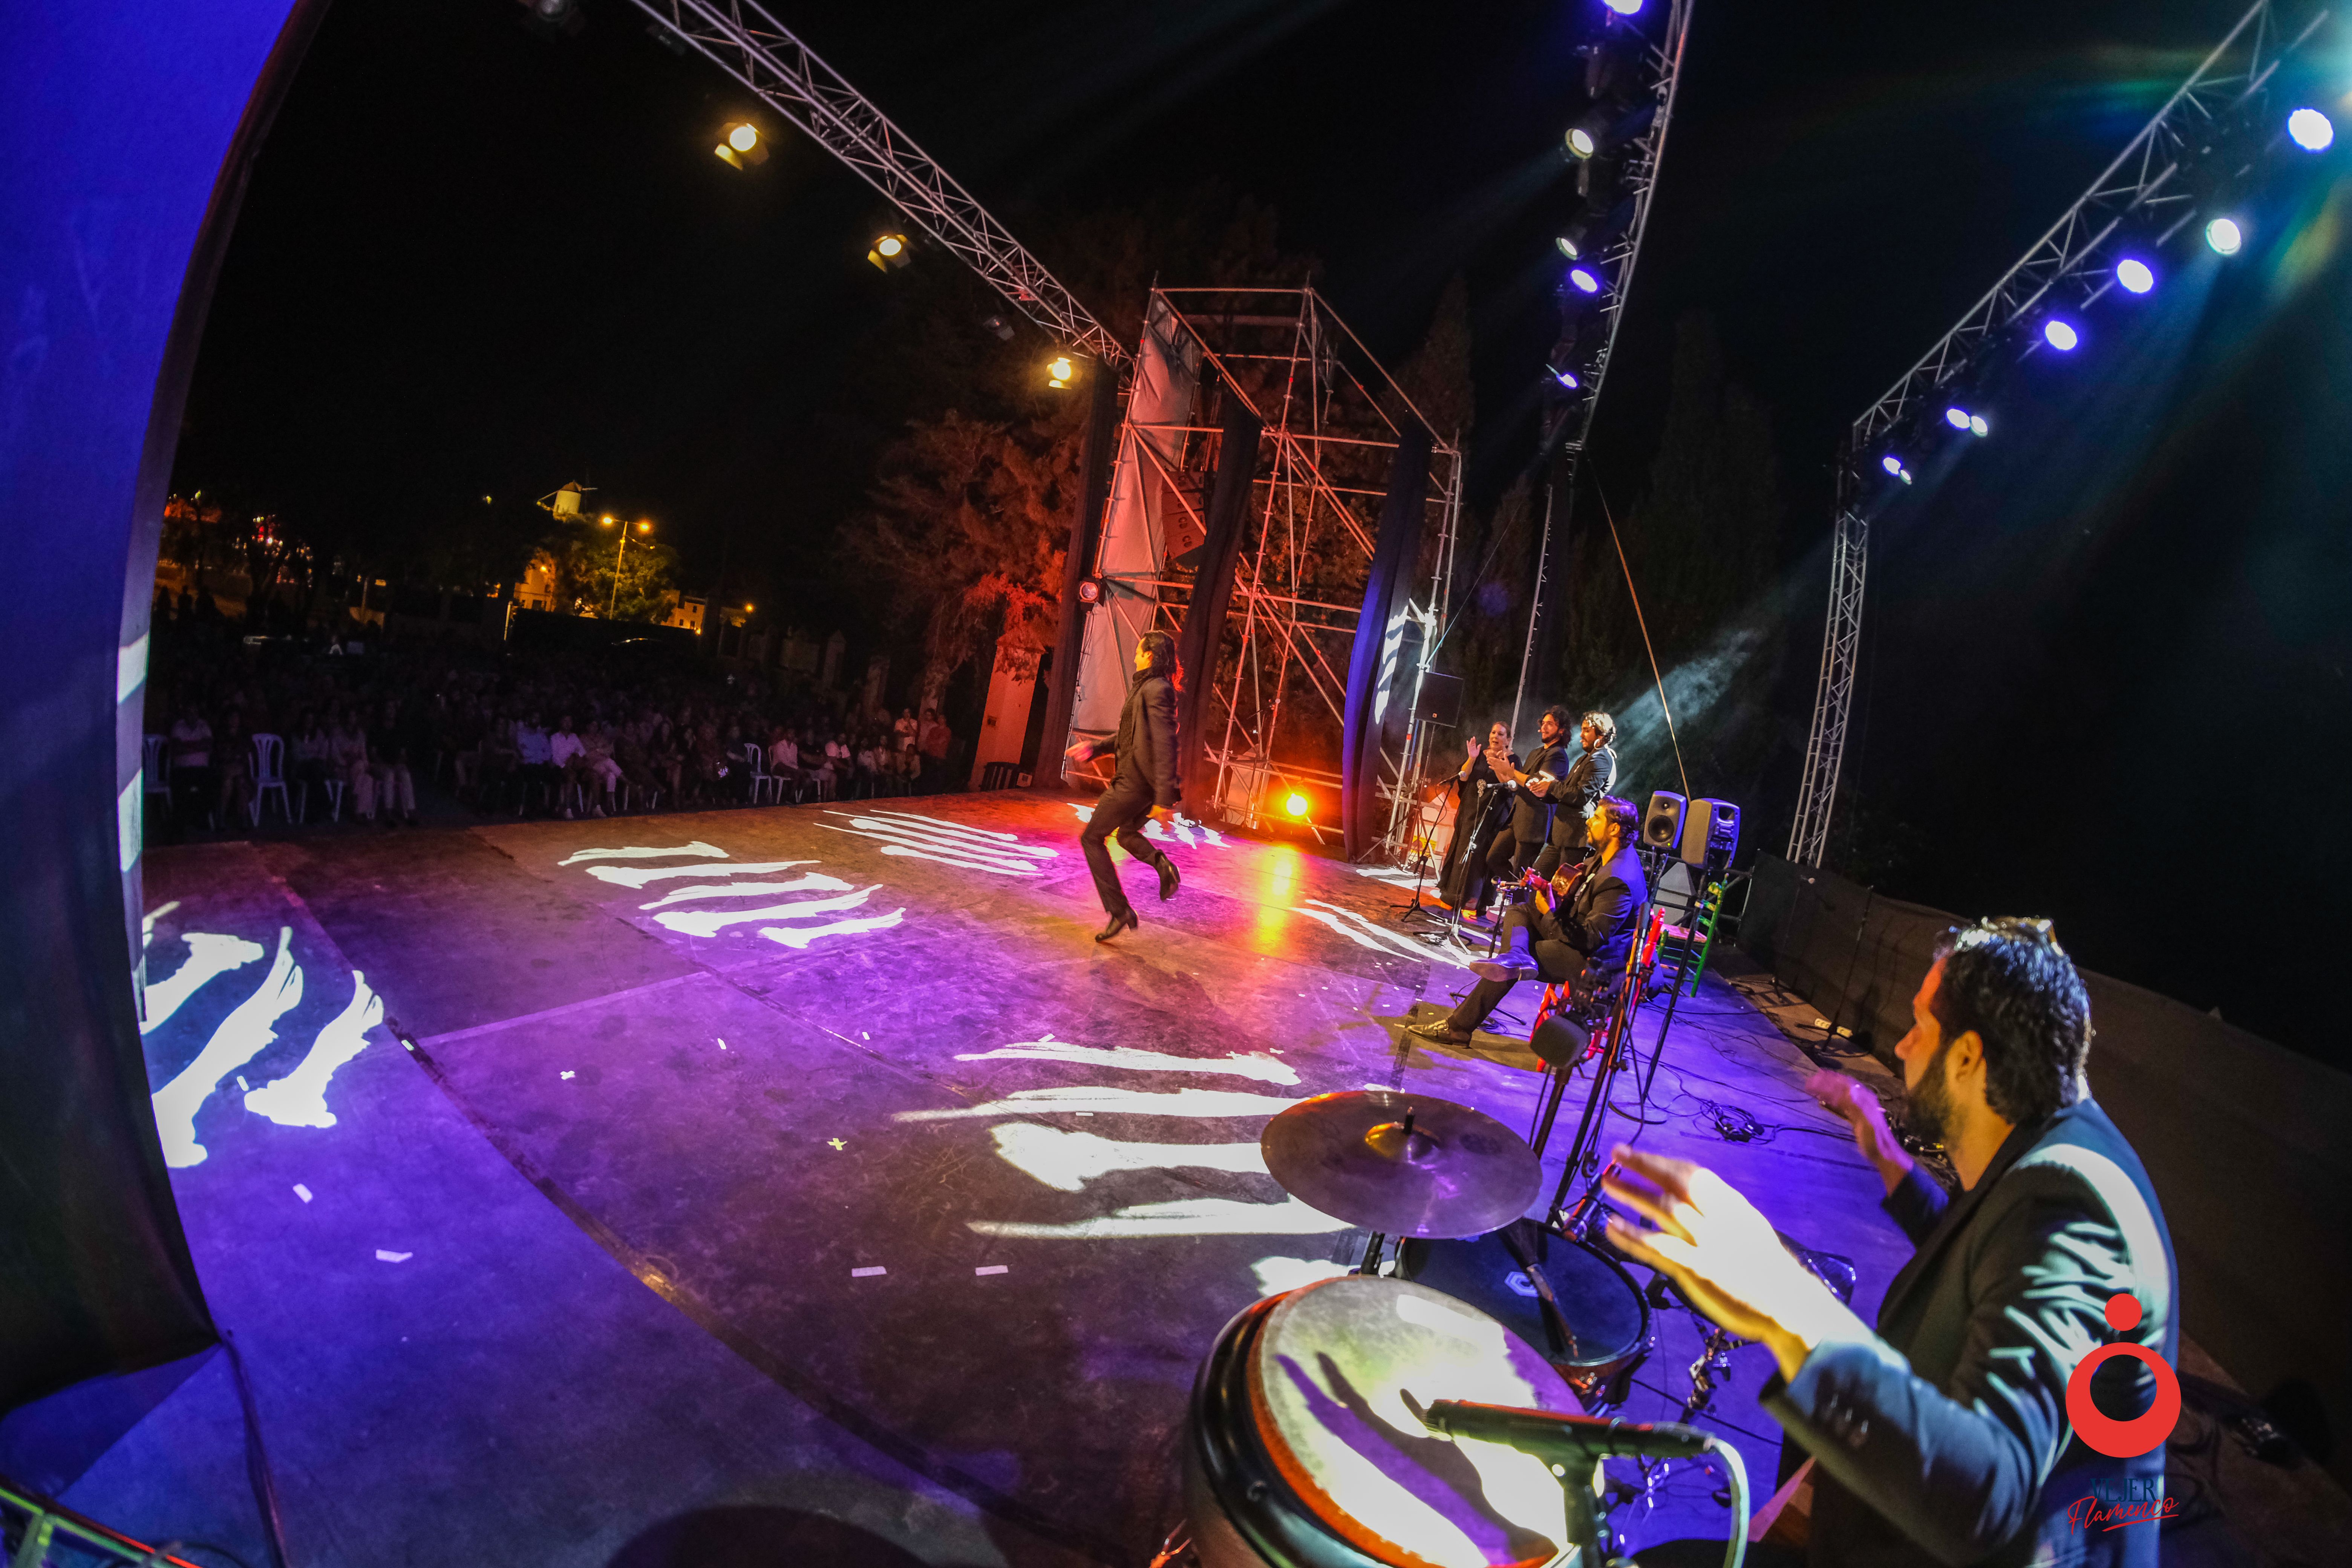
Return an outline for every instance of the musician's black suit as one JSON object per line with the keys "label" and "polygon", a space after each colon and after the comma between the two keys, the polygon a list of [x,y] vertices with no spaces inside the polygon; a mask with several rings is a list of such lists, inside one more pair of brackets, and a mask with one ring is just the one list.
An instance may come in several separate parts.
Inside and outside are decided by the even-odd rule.
{"label": "musician's black suit", "polygon": [[[1918,1247],[1883,1300],[1876,1336],[1816,1346],[1792,1381],[1772,1376],[1759,1401],[1817,1460],[1809,1552],[1811,1563],[1853,1568],[1937,1563],[2151,1568],[2158,1562],[2156,1523],[2111,1530],[2077,1523],[2081,1499],[2161,1498],[2164,1445],[2139,1458],[2108,1458],[2077,1439],[2066,1414],[2065,1388],[2077,1363],[2095,1346],[2129,1339],[2178,1363],[2177,1265],[2161,1210],[2142,1163],[2099,1106],[2086,1097],[2043,1123],[2013,1131],[1973,1189],[1953,1197],[1916,1167],[1884,1205]],[[2092,1397],[2107,1415],[2123,1420],[2148,1409],[2157,1384],[2140,1363],[2117,1356],[2092,1377]],[[2116,1291],[2136,1295],[2145,1312],[2138,1328],[2121,1335],[2108,1328],[2103,1309]]]}

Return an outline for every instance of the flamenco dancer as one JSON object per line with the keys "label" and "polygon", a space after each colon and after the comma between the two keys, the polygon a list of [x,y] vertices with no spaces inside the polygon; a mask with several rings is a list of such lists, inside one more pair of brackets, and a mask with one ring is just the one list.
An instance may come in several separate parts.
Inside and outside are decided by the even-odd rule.
{"label": "flamenco dancer", "polygon": [[[1148,817],[1167,821],[1181,797],[1176,768],[1177,739],[1176,700],[1181,684],[1174,641],[1166,632],[1144,632],[1136,650],[1134,674],[1115,738],[1108,744],[1117,756],[1114,781],[1097,803],[1079,839],[1108,922],[1094,940],[1106,943],[1141,923],[1123,890],[1105,842],[1115,833],[1122,848],[1157,871],[1160,900],[1171,899],[1181,881],[1176,867],[1139,829]],[[1102,742],[1079,742],[1065,753],[1074,763],[1090,762],[1107,748]]]}

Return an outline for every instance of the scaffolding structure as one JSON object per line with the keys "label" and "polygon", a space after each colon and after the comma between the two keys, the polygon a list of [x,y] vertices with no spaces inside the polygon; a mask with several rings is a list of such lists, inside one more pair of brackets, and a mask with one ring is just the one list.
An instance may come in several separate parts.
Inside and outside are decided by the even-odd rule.
{"label": "scaffolding structure", "polygon": [[1134,363],[1166,366],[1184,412],[1171,408],[1160,382],[1131,387],[1118,439],[1113,508],[1126,492],[1150,521],[1150,542],[1105,534],[1097,574],[1105,593],[1088,637],[1088,669],[1120,670],[1143,630],[1179,631],[1191,601],[1198,547],[1206,535],[1206,499],[1223,439],[1214,400],[1236,397],[1264,426],[1222,647],[1215,658],[1201,740],[1213,784],[1199,815],[1244,826],[1292,818],[1287,797],[1302,794],[1318,833],[1331,826],[1316,814],[1338,800],[1347,673],[1353,639],[1367,630],[1386,639],[1390,720],[1383,730],[1402,742],[1383,746],[1379,791],[1388,806],[1385,851],[1402,850],[1427,727],[1417,715],[1422,680],[1449,624],[1463,478],[1460,447],[1445,434],[1433,440],[1423,525],[1406,605],[1385,628],[1358,626],[1401,418],[1425,421],[1406,395],[1313,288],[1155,289],[1146,312],[1148,341]]}

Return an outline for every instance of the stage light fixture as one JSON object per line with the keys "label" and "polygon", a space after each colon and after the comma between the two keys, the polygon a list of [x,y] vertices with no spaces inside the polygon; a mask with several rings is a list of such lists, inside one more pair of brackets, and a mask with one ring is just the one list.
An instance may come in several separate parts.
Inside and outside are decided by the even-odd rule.
{"label": "stage light fixture", "polygon": [[1573,371],[1566,370],[1558,370],[1551,373],[1557,384],[1562,388],[1569,391],[1578,390],[1580,386],[1580,380]]}
{"label": "stage light fixture", "polygon": [[982,320],[981,327],[1000,341],[1010,342],[1015,334],[1013,325],[1001,314],[992,314]]}
{"label": "stage light fixture", "polygon": [[1598,273],[1590,268],[1580,265],[1570,268],[1567,280],[1579,291],[1587,295],[1596,295],[1601,289],[1601,280]]}
{"label": "stage light fixture", "polygon": [[2053,348],[2061,352],[2071,352],[2078,346],[2080,340],[2079,331],[2067,321],[2053,318],[2044,324],[2042,334],[2045,341]]}
{"label": "stage light fixture", "polygon": [[1573,228],[1557,237],[1555,243],[1561,255],[1570,260],[1578,259],[1582,254],[1582,243],[1579,230]]}
{"label": "stage light fixture", "polygon": [[1050,362],[1046,367],[1049,380],[1049,386],[1055,389],[1066,389],[1071,385],[1075,376],[1075,364],[1070,356],[1061,355]]}
{"label": "stage light fixture", "polygon": [[1610,10],[1621,16],[1630,16],[1638,14],[1643,7],[1643,0],[1603,0]]}
{"label": "stage light fixture", "polygon": [[1969,428],[1974,436],[1980,437],[1990,436],[1990,423],[1981,414],[1971,414],[1969,419]]}
{"label": "stage light fixture", "polygon": [[1307,816],[1309,807],[1309,802],[1304,795],[1295,792],[1288,795],[1285,803],[1286,811],[1294,817],[1302,818]]}
{"label": "stage light fixture", "polygon": [[1881,458],[1881,468],[1891,476],[1900,476],[1904,471],[1904,466],[1898,458],[1889,453]]}
{"label": "stage light fixture", "polygon": [[731,122],[724,130],[720,142],[713,149],[717,156],[740,171],[766,162],[770,152],[756,127],[748,122]]}
{"label": "stage light fixture", "polygon": [[1081,580],[1077,587],[1077,597],[1082,604],[1092,605],[1102,598],[1103,586],[1099,579],[1087,577]]}
{"label": "stage light fixture", "polygon": [[2286,124],[2288,134],[2297,146],[2310,153],[2323,152],[2331,146],[2336,135],[2332,121],[2323,111],[2305,106],[2294,110],[2289,115]]}
{"label": "stage light fixture", "polygon": [[2151,268],[2145,263],[2136,258],[2126,258],[2118,262],[2115,269],[2116,279],[2123,289],[2137,295],[2144,295],[2151,291],[2155,284],[2155,277]]}
{"label": "stage light fixture", "polygon": [[2242,227],[2233,219],[2226,216],[2214,218],[2205,226],[2204,237],[2210,247],[2221,256],[2233,256],[2242,249],[2244,238]]}
{"label": "stage light fixture", "polygon": [[877,237],[869,249],[866,259],[878,269],[887,271],[901,268],[910,264],[912,258],[911,245],[906,236],[897,233],[886,233]]}
{"label": "stage light fixture", "polygon": [[1565,143],[1568,153],[1577,160],[1586,160],[1594,156],[1598,150],[1598,142],[1594,131],[1582,125],[1572,126],[1566,133]]}
{"label": "stage light fixture", "polygon": [[1967,411],[1956,405],[1948,407],[1945,415],[1946,422],[1956,429],[1962,430],[1969,429],[1970,423],[1970,416]]}

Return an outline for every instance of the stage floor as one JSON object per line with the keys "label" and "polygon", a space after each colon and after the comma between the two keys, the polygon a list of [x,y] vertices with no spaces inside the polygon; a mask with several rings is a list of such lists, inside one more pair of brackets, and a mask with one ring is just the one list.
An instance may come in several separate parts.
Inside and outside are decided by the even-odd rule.
{"label": "stage floor", "polygon": [[[798,1562],[1142,1563],[1174,1517],[1180,1431],[1194,1370],[1223,1322],[1257,1296],[1342,1269],[1365,1238],[1283,1194],[1259,1164],[1255,1140],[1270,1114],[1321,1091],[1393,1085],[1470,1104],[1524,1130],[1538,1080],[1534,1058],[1504,1035],[1453,1053],[1402,1038],[1415,1008],[1449,1005],[1469,975],[1398,921],[1411,888],[1292,847],[1192,833],[1165,840],[1185,885],[1162,905],[1145,868],[1119,860],[1144,926],[1109,947],[1076,840],[1083,802],[1003,794],[391,833],[158,850],[149,859],[150,1070],[176,1193],[210,1300],[250,1363],[296,1555],[303,1563],[723,1562],[725,1543],[793,1541]],[[1809,1058],[1748,997],[1735,958],[1679,1012],[1643,1141],[1714,1164],[1801,1240],[1854,1258],[1866,1317],[1906,1252],[1843,1128],[1801,1092]],[[68,1498],[126,1528],[195,1533],[166,1513],[212,1474],[167,1422],[93,1466]],[[1684,1467],[1620,1515],[1635,1542],[1722,1536],[1710,1474]],[[1752,1400],[1769,1358],[1747,1349],[1714,1407],[1768,1494],[1780,1440]],[[1667,1415],[1687,1390],[1697,1338],[1685,1313],[1665,1312],[1629,1415]],[[189,1378],[190,1424],[220,1435],[220,1392]],[[1738,1144],[1717,1131],[1715,1106],[1740,1106],[1769,1131]],[[214,1531],[238,1532],[232,1452]]]}

